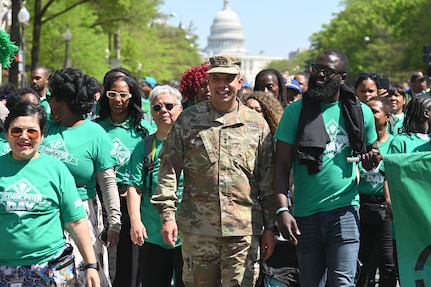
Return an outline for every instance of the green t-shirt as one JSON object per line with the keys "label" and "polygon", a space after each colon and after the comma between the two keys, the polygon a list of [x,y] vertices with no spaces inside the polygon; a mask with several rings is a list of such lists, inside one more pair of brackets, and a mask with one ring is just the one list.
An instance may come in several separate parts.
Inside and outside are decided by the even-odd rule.
{"label": "green t-shirt", "polygon": [[11,151],[10,146],[7,140],[6,140],[4,131],[0,132],[0,155],[2,155],[6,154]]}
{"label": "green t-shirt", "polygon": [[[134,129],[132,119],[128,119],[121,123],[114,123],[110,117],[108,117],[102,120],[96,120],[97,123],[101,125],[108,134],[112,141],[119,163],[117,170],[117,182],[122,182],[125,170],[130,158],[132,152],[135,147],[140,140],[146,135]],[[147,121],[143,120],[142,119],[141,124],[148,131],[152,129],[150,125]]]}
{"label": "green t-shirt", "polygon": [[142,102],[141,106],[144,113],[143,119],[150,124],[151,128],[149,131],[150,134],[154,133],[157,129],[157,126],[155,122],[152,117],[151,112],[151,103],[149,99],[145,98],[141,98]]}
{"label": "green t-shirt", "polygon": [[[381,161],[378,167],[370,171],[366,171],[362,166],[362,163],[359,163],[360,181],[358,187],[358,191],[363,194],[373,195],[378,196],[384,196],[383,188],[384,176],[381,172],[380,174],[379,167],[384,163]],[[388,154],[387,153],[390,145],[392,140],[393,140],[393,136],[389,134],[388,139],[383,143],[378,145],[379,150],[382,155]]]}
{"label": "green t-shirt", "polygon": [[[308,216],[320,212],[324,212],[351,205],[359,206],[359,198],[356,179],[356,164],[347,162],[345,157],[352,156],[352,151],[349,142],[344,119],[341,108],[341,101],[331,103],[320,103],[324,122],[330,141],[327,145],[323,155],[323,160],[322,169],[315,174],[309,175],[306,165],[299,164],[297,157],[294,158],[293,167],[295,189],[294,198],[295,203],[294,208],[294,216]],[[295,144],[299,118],[302,106],[302,99],[287,106],[284,111],[275,134],[276,139],[293,145]],[[375,142],[377,138],[373,114],[370,108],[364,104],[361,104],[364,116],[366,141],[367,146]]]}
{"label": "green t-shirt", "polygon": [[64,127],[53,121],[48,121],[46,134],[42,143],[39,149],[41,152],[49,154],[59,159],[64,162],[71,172],[75,179],[79,194],[83,201],[96,196],[96,172],[118,166],[118,162],[112,142],[105,130],[98,124],[89,120],[85,120],[82,124],[74,127]]}
{"label": "green t-shirt", "polygon": [[388,152],[389,154],[400,153],[407,153],[416,152],[429,151],[431,150],[430,135],[428,134],[413,133],[411,134],[401,133],[403,134],[396,135],[393,140],[389,148]]}
{"label": "green t-shirt", "polygon": [[[50,117],[50,111],[51,111],[49,103],[46,97],[42,98],[44,99],[40,99],[40,103],[39,104],[43,107],[44,107],[46,112],[48,120]],[[47,89],[47,95],[51,94],[50,93]]]}
{"label": "green t-shirt", "polygon": [[24,266],[46,262],[66,245],[63,229],[64,224],[78,220],[86,217],[86,213],[78,194],[73,177],[63,163],[48,155],[42,154],[37,158],[27,161],[18,161],[13,159],[10,153],[0,157],[0,247],[0,265],[19,266]]}
{"label": "green t-shirt", "polygon": [[[162,247],[168,249],[173,248],[165,243],[160,232],[161,228],[161,222],[159,213],[153,206],[150,201],[151,197],[154,193],[155,189],[158,184],[158,173],[160,165],[159,153],[163,145],[163,141],[154,138],[156,139],[156,148],[152,148],[152,158],[154,158],[154,170],[152,173],[147,171],[144,167],[144,161],[146,157],[146,147],[145,140],[140,141],[136,146],[130,158],[124,179],[124,183],[131,186],[137,187],[142,191],[141,208],[141,219],[146,229],[148,237],[145,241]],[[176,194],[179,203],[181,202],[183,190],[183,175],[181,174],[178,187]],[[175,246],[181,245],[180,237],[179,236]],[[151,182],[151,191],[149,190]]]}
{"label": "green t-shirt", "polygon": [[[390,145],[387,153],[390,154],[409,153],[416,152],[431,151],[430,135],[428,134],[413,133],[409,134],[405,133],[400,133],[402,134],[395,135]],[[384,174],[385,170],[384,163],[382,163],[379,168],[380,172]]]}
{"label": "green t-shirt", "polygon": [[395,115],[393,114],[388,125],[387,124],[387,129],[388,133],[394,135],[398,134],[402,132],[402,128],[405,115],[406,114],[402,113],[399,115]]}

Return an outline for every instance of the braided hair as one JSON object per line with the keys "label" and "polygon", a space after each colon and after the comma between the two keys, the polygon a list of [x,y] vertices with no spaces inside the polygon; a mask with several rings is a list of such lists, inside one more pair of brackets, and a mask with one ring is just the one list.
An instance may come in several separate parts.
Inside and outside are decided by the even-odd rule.
{"label": "braided hair", "polygon": [[409,102],[406,107],[402,130],[407,134],[416,133],[422,133],[424,132],[423,128],[423,124],[429,119],[425,117],[425,111],[427,110],[431,112],[431,96],[414,96]]}
{"label": "braided hair", "polygon": [[75,114],[84,115],[91,111],[96,99],[96,95],[100,90],[100,84],[95,78],[83,73],[81,70],[72,68],[56,70],[49,78],[49,88],[51,92],[51,97],[52,97],[59,101],[65,101],[70,110]]}

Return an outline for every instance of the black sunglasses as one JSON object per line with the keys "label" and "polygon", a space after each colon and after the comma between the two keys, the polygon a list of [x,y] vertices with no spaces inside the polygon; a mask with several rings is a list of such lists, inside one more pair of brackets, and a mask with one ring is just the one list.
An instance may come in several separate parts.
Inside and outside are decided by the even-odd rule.
{"label": "black sunglasses", "polygon": [[328,78],[331,78],[338,74],[343,74],[346,72],[341,72],[331,68],[317,64],[312,64],[311,67],[312,72],[314,73],[318,73],[323,72],[323,75]]}
{"label": "black sunglasses", "polygon": [[156,112],[162,111],[160,110],[164,107],[163,106],[169,111],[173,109],[173,107],[177,105],[178,104],[169,103],[165,104],[158,104],[152,105],[152,109]]}

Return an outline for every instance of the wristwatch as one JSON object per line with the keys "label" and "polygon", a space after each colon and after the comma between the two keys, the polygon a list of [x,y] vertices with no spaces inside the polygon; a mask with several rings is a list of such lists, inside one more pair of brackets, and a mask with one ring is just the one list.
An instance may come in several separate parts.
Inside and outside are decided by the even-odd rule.
{"label": "wristwatch", "polygon": [[84,270],[86,270],[90,268],[95,269],[98,271],[99,271],[99,267],[98,263],[88,263],[90,264],[85,264],[84,266]]}

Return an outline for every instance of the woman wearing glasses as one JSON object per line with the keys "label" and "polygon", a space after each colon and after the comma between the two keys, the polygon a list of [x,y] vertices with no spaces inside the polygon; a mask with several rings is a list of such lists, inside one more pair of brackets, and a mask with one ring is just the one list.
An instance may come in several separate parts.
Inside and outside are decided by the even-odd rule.
{"label": "woman wearing glasses", "polygon": [[109,249],[110,275],[113,280],[113,286],[129,286],[132,279],[132,261],[133,245],[130,239],[130,220],[128,215],[126,199],[126,186],[122,183],[125,170],[130,158],[131,153],[139,141],[147,135],[152,128],[149,122],[143,119],[143,112],[141,108],[141,98],[139,82],[126,70],[120,72],[116,70],[110,70],[104,78],[103,91],[100,102],[99,118],[95,121],[102,126],[109,135],[114,146],[117,157],[119,161],[119,165],[116,171],[116,181],[120,195],[121,215],[122,213],[121,221],[122,225],[120,233],[120,240],[118,246]]}
{"label": "woman wearing glasses", "polygon": [[[119,241],[119,234],[121,226],[119,197],[116,182],[115,168],[118,162],[112,142],[104,129],[97,123],[84,119],[94,104],[95,96],[100,90],[100,86],[96,79],[84,74],[79,69],[67,68],[55,72],[50,76],[49,84],[51,95],[49,102],[51,109],[50,118],[53,120],[48,122],[45,138],[40,147],[41,152],[47,153],[62,160],[75,178],[77,188],[86,210],[94,247],[99,262],[101,281],[102,286],[112,286],[109,279],[107,249],[97,239],[104,228],[101,209],[101,204],[96,191],[96,181],[100,186],[104,204],[108,215],[109,229],[106,240],[114,247]],[[77,253],[78,280],[79,286],[85,286],[82,274],[83,268],[82,261]]]}
{"label": "woman wearing glasses", "polygon": [[51,286],[72,286],[75,274],[75,268],[70,247],[66,245],[63,229],[67,230],[74,239],[85,262],[82,268],[86,270],[86,278],[90,285],[96,287],[100,286],[96,257],[93,249],[88,225],[86,219],[86,214],[75,185],[74,178],[64,164],[52,157],[37,151],[43,138],[46,127],[46,113],[43,107],[24,102],[16,105],[7,118],[5,124],[5,134],[12,151],[0,157],[0,188],[1,192],[0,203],[0,286],[32,286],[36,287]]}
{"label": "woman wearing glasses", "polygon": [[[130,236],[133,242],[140,246],[139,265],[142,286],[149,286],[170,287],[173,271],[175,280],[175,286],[184,286],[182,279],[182,269],[183,263],[179,238],[174,248],[164,243],[161,233],[161,223],[159,214],[150,201],[158,183],[158,173],[160,162],[158,155],[168,134],[183,108],[181,104],[182,96],[178,90],[169,86],[156,86],[150,93],[151,113],[158,130],[152,135],[148,136],[137,145],[133,152],[128,165],[125,180],[128,186],[127,191],[127,201],[131,224]],[[182,198],[182,175],[177,193],[180,202]]]}

